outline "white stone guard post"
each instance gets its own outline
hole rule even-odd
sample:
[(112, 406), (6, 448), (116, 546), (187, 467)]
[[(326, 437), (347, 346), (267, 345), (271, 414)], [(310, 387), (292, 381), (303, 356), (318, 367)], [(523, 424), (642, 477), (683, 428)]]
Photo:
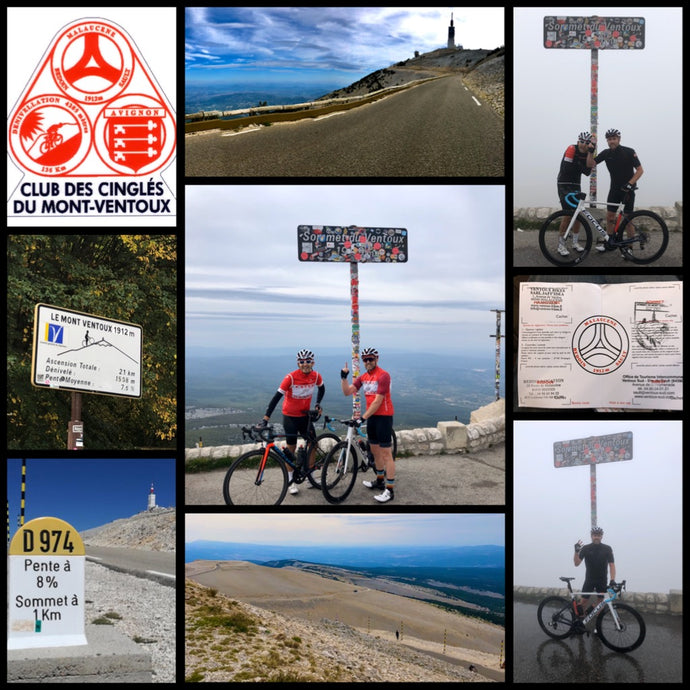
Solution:
[(30, 521), (15, 533), (10, 545), (9, 562), (8, 650), (81, 645), (86, 645), (84, 597), (85, 587), (85, 549), (81, 538), (77, 531), (65, 521), (50, 517), (42, 517)]

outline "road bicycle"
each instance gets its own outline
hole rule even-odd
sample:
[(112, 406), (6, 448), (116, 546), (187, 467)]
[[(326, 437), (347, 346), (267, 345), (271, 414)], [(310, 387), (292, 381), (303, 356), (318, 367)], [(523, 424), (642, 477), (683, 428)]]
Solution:
[(575, 577), (559, 577), (560, 580), (567, 583), (569, 598), (558, 596), (550, 596), (540, 602), (537, 613), (539, 625), (546, 634), (555, 639), (563, 639), (572, 635), (590, 633), (586, 625), (596, 618), (594, 631), (605, 646), (617, 652), (629, 652), (639, 647), (645, 639), (646, 626), (642, 617), (634, 608), (617, 600), (625, 588), (626, 580), (619, 583), (612, 582), (607, 589), (606, 596), (594, 607), (583, 613), (582, 606), (577, 600), (578, 596), (604, 596), (595, 592), (573, 592), (571, 582)]
[[(353, 489), (358, 471), (366, 472), (370, 467), (374, 468), (374, 461), (368, 441), (361, 431), (361, 420), (357, 419), (337, 420), (348, 427), (346, 438), (332, 447), (324, 461), (321, 473), (321, 485), (324, 496), (328, 502), (335, 504), (340, 503), (348, 497)], [(397, 439), (393, 430), (392, 435), (392, 452), (395, 459), (397, 451)]]
[[(368, 462), (367, 468), (360, 465), (360, 471), (367, 471), (368, 468), (374, 468), (375, 464), (373, 454), (371, 450), (366, 432), (366, 420), (364, 420), (363, 425), (355, 427), (358, 436), (357, 440), (361, 448), (366, 454)], [(333, 434), (338, 435), (332, 424), (338, 420), (324, 415), (324, 428), (328, 428)], [(391, 429), (392, 441), (392, 453), (394, 459), (397, 455), (397, 438), (395, 430)]]
[[(284, 499), (289, 485), (288, 468), (293, 471), (292, 481), (296, 484), (302, 484), (306, 478), (314, 488), (321, 489), (321, 475), (324, 462), (328, 452), (341, 439), (334, 433), (326, 432), (317, 436), (313, 423), (321, 413), (313, 409), (309, 414), (310, 419), (307, 436), (304, 444), (297, 448), (295, 456), (275, 443), (277, 438), (285, 438), (285, 434), (276, 433), (275, 426), (262, 424), (242, 427), (243, 438), (262, 443), (260, 448), (248, 451), (235, 460), (226, 473), (223, 484), (223, 495), (227, 505), (279, 505)], [(313, 469), (308, 472), (308, 462), (313, 456)]]
[[(639, 210), (626, 215), (623, 211), (628, 195), (618, 204), (603, 202), (589, 202), (589, 206), (604, 207), (615, 206), (614, 233), (610, 238), (605, 228), (600, 223), (585, 207), (586, 194), (582, 192), (571, 192), (564, 197), (566, 201), (574, 210), (561, 210), (550, 215), (543, 224), (539, 232), (539, 246), (545, 257), (552, 263), (558, 266), (575, 266), (584, 261), (590, 253), (593, 242), (593, 235), (590, 223), (599, 234), (604, 243), (604, 251), (619, 250), (623, 258), (637, 264), (649, 264), (658, 259), (666, 250), (669, 239), (668, 229), (664, 220), (653, 211)], [(564, 232), (561, 231), (563, 224), (567, 225)]]

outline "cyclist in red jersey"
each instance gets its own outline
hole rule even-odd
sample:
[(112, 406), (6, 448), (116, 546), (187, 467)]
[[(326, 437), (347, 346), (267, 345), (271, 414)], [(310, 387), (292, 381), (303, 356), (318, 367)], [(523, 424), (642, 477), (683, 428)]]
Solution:
[[(309, 428), (309, 412), (314, 391), (317, 388), (316, 410), (321, 411), (320, 403), (325, 393), (325, 386), (321, 375), (313, 370), (314, 362), (314, 354), (310, 350), (302, 349), (297, 354), (298, 369), (286, 375), (269, 404), (262, 422), (267, 423), (278, 402), (283, 398), (282, 410), (283, 414), (283, 424), (286, 436), (287, 450), (294, 456), (296, 448), (298, 434), (306, 439)], [(290, 491), (293, 495), (298, 493), (297, 486), (292, 482), (293, 472), (289, 469), (288, 474)], [(308, 460), (309, 470), (314, 466), (314, 453)]]
[(349, 396), (356, 394), (361, 388), (364, 392), (366, 401), (366, 409), (360, 421), (367, 421), (367, 435), (375, 464), (376, 480), (362, 482), (367, 488), (381, 490), (380, 494), (375, 495), (374, 499), (382, 503), (394, 500), (395, 464), (392, 453), (393, 405), (390, 392), (391, 386), (390, 374), (378, 366), (378, 351), (373, 348), (365, 348), (362, 353), (362, 360), (367, 370), (350, 385), (347, 380), (349, 372), (347, 365), (341, 370), (341, 382), (344, 395)]

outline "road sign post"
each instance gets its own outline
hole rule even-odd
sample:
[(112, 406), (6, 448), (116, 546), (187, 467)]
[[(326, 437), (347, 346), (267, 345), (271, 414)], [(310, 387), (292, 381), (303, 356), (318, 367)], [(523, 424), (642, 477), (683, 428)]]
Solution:
[[(360, 375), (359, 351), (360, 339), (359, 312), (359, 282), (358, 263), (403, 263), (407, 261), (407, 230), (403, 228), (376, 228), (353, 226), (327, 226), (299, 225), (298, 230), (298, 257), (300, 261), (317, 262), (350, 263), (350, 272), (352, 365), (353, 379)], [(353, 398), (353, 417), (358, 418), (361, 413), (360, 397), (356, 394)]]
[(83, 448), (84, 427), (81, 414), (83, 392), (137, 398), (141, 397), (142, 326), (44, 304), (37, 304), (35, 308), (31, 383), (36, 387), (71, 391), (71, 417), (68, 428), (67, 441), (69, 450), (78, 450)]
[(633, 432), (623, 432), (611, 435), (596, 436), (554, 443), (554, 467), (557, 468), (589, 465), (590, 473), (591, 527), (597, 526), (597, 499), (596, 468), (597, 464), (627, 460), (631, 460), (633, 456)]
[[(544, 25), (543, 46), (548, 49), (586, 49), (591, 51), (591, 63), (590, 76), (591, 82), (590, 131), (596, 138), (598, 123), (598, 100), (599, 50), (639, 50), (645, 47), (646, 20), (642, 17), (610, 17), (544, 16)], [(590, 176), (590, 201), (596, 201), (596, 166)]]
[(81, 538), (77, 531), (65, 521), (51, 517), (42, 517), (30, 521), (16, 532), (10, 544), (9, 555), (9, 608), (8, 649), (18, 649), (86, 645), (84, 602), (85, 580), (85, 549)]

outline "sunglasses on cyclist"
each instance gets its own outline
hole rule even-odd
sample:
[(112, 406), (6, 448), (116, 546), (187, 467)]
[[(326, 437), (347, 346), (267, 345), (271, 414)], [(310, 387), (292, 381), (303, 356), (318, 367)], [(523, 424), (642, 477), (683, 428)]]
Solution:
[(366, 363), (371, 362), (375, 362), (375, 359), (377, 358), (371, 357), (364, 357), (362, 361)]
[(312, 364), (314, 361), (315, 360), (307, 359), (299, 359), (298, 362), (298, 364)]

